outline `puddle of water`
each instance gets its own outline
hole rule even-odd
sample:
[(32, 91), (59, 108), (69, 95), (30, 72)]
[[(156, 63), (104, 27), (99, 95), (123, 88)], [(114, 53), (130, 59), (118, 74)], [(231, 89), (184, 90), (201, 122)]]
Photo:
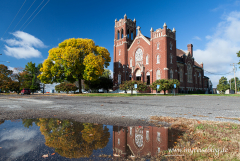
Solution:
[(124, 159), (131, 158), (148, 158), (156, 156), (161, 151), (172, 147), (175, 141), (177, 131), (172, 131), (165, 127), (143, 126), (130, 126), (126, 127), (87, 123), (83, 123), (70, 120), (65, 120), (53, 118), (49, 119), (40, 118), (38, 119), (8, 120), (4, 121), (0, 121), (0, 160), (39, 160), (44, 159), (43, 156), (49, 159), (54, 160), (110, 160), (118, 158)]

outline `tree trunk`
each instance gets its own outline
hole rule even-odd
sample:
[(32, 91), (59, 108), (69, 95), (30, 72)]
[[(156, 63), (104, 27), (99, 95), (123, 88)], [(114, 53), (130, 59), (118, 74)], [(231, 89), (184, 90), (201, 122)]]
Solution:
[(133, 88), (131, 91), (131, 95), (133, 95)]
[(78, 76), (79, 89), (79, 93), (82, 93), (82, 88), (80, 76)]
[(166, 90), (164, 90), (164, 95), (166, 95)]

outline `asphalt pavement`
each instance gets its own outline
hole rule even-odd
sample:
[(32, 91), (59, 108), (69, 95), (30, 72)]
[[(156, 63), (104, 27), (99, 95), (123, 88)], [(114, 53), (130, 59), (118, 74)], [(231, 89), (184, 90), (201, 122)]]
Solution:
[(84, 97), (78, 96), (56, 95), (48, 95), (36, 94), (34, 95), (7, 95), (9, 96), (0, 95), (0, 120), (7, 120), (29, 118), (49, 118), (72, 119), (82, 122), (87, 122), (114, 125), (122, 125), (126, 126), (143, 124), (147, 124), (151, 116), (159, 116), (182, 117), (193, 119), (202, 120), (222, 121), (229, 122), (240, 123), (240, 120), (230, 119), (231, 118), (240, 118), (240, 97), (214, 96), (197, 96), (193, 95), (185, 96), (151, 96), (129, 97)]

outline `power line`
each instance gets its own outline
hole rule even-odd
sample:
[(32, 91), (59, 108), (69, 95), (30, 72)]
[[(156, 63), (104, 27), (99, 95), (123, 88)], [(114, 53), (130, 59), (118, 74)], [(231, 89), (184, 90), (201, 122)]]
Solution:
[(27, 22), (37, 10), (41, 5), (44, 1), (44, 0), (40, 3), (40, 4), (30, 16), (21, 27), (19, 30), (21, 30), (21, 29)]
[(233, 72), (233, 70), (227, 73), (219, 74), (207, 71), (204, 69), (202, 69), (206, 72), (214, 75), (225, 75), (229, 74)]
[(26, 1), (27, 0), (25, 0), (21, 7), (17, 13), (12, 21), (5, 32), (4, 33), (2, 37), (3, 37), (8, 30), (11, 25), (15, 19), (22, 8)]
[(39, 13), (47, 4), (50, 0), (47, 1), (47, 2), (39, 11), (33, 18), (25, 27), (23, 30), (29, 25), (32, 21)]
[(34, 0), (34, 1), (25, 13), (17, 24), (12, 31), (13, 33), (14, 30), (18, 25), (27, 13), (35, 2), (37, 0)]
[[(12, 21), (5, 32), (4, 33), (2, 37), (3, 38), (5, 34), (8, 30), (15, 19), (24, 5), (26, 1), (26, 0), (24, 2), (17, 13)], [(3, 43), (3, 41), (1, 45), (0, 47), (2, 47)]]

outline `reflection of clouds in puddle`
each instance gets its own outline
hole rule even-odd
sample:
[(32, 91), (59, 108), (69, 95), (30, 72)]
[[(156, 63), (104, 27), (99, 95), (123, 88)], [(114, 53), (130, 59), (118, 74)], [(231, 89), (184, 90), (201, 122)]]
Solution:
[(4, 142), (0, 145), (5, 149), (11, 150), (10, 151), (10, 158), (16, 158), (24, 155), (32, 150), (34, 150), (37, 145), (36, 142), (34, 145), (34, 142), (30, 141), (29, 140), (33, 138), (37, 135), (37, 131), (33, 130), (19, 129), (14, 128), (7, 131), (2, 132), (0, 135), (0, 142)]

